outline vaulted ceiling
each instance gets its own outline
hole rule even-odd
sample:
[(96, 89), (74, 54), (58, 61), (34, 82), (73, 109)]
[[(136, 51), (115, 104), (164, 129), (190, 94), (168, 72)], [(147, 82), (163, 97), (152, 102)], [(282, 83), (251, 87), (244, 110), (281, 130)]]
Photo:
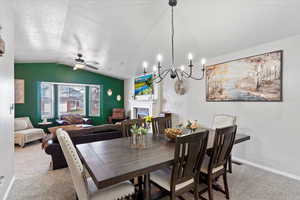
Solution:
[[(144, 59), (154, 64), (156, 53), (164, 54), (164, 63), (170, 63), (170, 8), (167, 0), (53, 0), (49, 1), (43, 0), (17, 0), (16, 15), (16, 42), (15, 40), (16, 50), (15, 56), (16, 62), (55, 62), (73, 65), (73, 58), (79, 52), (83, 53), (86, 59), (98, 61), (103, 66), (97, 72), (120, 78), (129, 78), (141, 71), (141, 64)], [(193, 52), (198, 62), (203, 57), (208, 58), (294, 35), (300, 34), (300, 17), (299, 12), (300, 0), (178, 0), (178, 5), (175, 10), (175, 29), (176, 61), (179, 65), (186, 62), (186, 56), (188, 52)]]

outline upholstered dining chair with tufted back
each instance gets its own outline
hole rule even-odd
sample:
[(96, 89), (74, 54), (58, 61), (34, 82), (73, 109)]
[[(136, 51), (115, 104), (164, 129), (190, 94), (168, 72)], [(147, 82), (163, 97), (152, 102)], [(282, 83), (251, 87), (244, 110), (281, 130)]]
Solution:
[(80, 200), (114, 200), (129, 199), (133, 199), (135, 193), (135, 189), (133, 185), (129, 182), (122, 182), (118, 184), (105, 188), (98, 190), (91, 178), (87, 178), (83, 165), (75, 148), (67, 132), (59, 128), (56, 133), (58, 139), (63, 151), (65, 157), (68, 164), (75, 190), (77, 194), (77, 198)]

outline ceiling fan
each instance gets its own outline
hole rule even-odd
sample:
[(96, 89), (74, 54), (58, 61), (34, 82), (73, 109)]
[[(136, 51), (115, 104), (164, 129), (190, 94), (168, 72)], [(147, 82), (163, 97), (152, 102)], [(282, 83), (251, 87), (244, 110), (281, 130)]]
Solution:
[(75, 62), (75, 64), (73, 68), (75, 70), (79, 69), (90, 68), (96, 70), (100, 69), (99, 68), (94, 66), (94, 65), (98, 65), (100, 64), (96, 61), (85, 61), (83, 58), (83, 56), (80, 52), (79, 54), (78, 52), (77, 57), (74, 58)]

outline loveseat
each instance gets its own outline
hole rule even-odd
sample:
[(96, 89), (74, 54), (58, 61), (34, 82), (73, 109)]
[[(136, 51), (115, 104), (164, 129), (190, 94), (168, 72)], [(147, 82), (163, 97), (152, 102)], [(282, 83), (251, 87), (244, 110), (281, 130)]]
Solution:
[[(119, 138), (122, 136), (121, 129), (120, 125), (114, 125), (108, 124), (106, 125), (93, 126), (91, 127), (83, 128), (79, 130), (68, 131), (68, 135), (69, 134), (74, 145), (85, 143), (93, 142), (112, 139)], [(43, 142), (42, 146), (46, 153), (46, 154), (50, 155), (52, 159), (51, 164), (53, 166), (51, 166), (53, 170), (67, 167), (67, 164), (61, 148), (55, 133), (51, 133), (51, 134), (47, 136), (43, 139)]]

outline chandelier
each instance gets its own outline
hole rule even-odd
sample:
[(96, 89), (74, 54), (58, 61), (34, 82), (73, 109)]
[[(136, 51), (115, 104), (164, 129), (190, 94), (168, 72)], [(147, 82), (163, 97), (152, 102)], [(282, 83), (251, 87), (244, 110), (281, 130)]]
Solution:
[[(206, 59), (205, 61), (204, 57), (201, 61), (201, 72), (202, 72), (200, 77), (194, 77), (193, 74), (193, 67), (194, 69), (193, 60), (193, 56), (190, 52), (188, 55), (188, 61), (187, 70), (185, 65), (181, 65), (179, 68), (175, 66), (174, 45), (174, 36), (175, 32), (174, 27), (174, 12), (173, 8), (177, 5), (177, 0), (169, 0), (169, 4), (171, 7), (171, 34), (172, 32), (171, 39), (171, 49), (172, 63), (168, 68), (164, 69), (162, 68), (165, 68), (161, 65), (162, 61), (162, 55), (160, 54), (157, 55), (157, 65), (153, 65), (153, 73), (154, 77), (153, 80), (157, 83), (161, 82), (164, 78), (166, 78), (169, 73), (170, 77), (170, 78), (175, 79), (181, 80), (189, 78), (196, 80), (202, 80), (204, 77)], [(144, 74), (149, 73), (147, 72), (148, 64), (145, 60), (143, 63)]]

